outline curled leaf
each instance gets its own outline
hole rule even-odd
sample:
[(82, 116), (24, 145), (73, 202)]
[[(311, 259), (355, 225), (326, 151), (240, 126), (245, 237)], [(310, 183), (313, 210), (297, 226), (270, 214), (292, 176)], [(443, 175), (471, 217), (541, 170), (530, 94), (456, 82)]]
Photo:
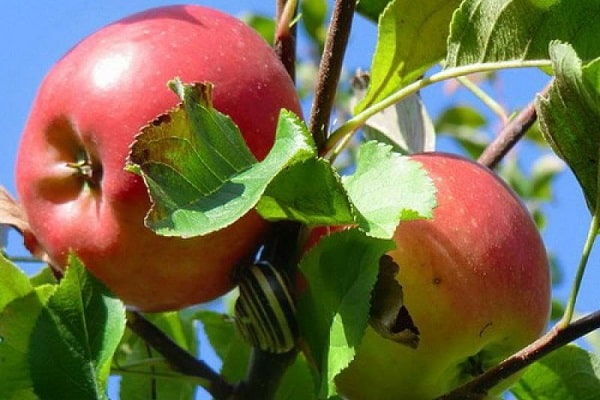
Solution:
[(402, 287), (395, 278), (398, 272), (399, 267), (389, 255), (383, 255), (380, 260), (380, 268), (376, 283), (372, 293), (372, 299), (369, 322), (372, 328), (383, 337), (408, 346), (415, 349), (419, 345), (420, 333), (403, 302), (403, 292)]
[(4, 236), (7, 232), (6, 227), (11, 227), (17, 230), (24, 237), (24, 245), (31, 253), (34, 256), (45, 262), (49, 262), (49, 257), (46, 252), (37, 240), (31, 229), (22, 207), (9, 193), (4, 187), (0, 186), (0, 248), (5, 247), (5, 240)]

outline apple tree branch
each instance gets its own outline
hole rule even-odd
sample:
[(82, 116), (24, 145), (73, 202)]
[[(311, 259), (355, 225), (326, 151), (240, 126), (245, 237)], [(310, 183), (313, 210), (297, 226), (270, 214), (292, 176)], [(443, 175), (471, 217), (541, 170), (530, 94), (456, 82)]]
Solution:
[(320, 63), (314, 100), (312, 106), (309, 127), (319, 150), (324, 149), (327, 137), (329, 122), (341, 73), (342, 65), (351, 29), (356, 4), (356, 0), (337, 0), (334, 7), (325, 44), (322, 58)]
[[(523, 137), (527, 131), (535, 122), (537, 118), (537, 114), (535, 108), (535, 98), (513, 119), (509, 123), (504, 126), (496, 137), (487, 147), (480, 156), (477, 161), (493, 170), (502, 159), (519, 141)], [(552, 83), (552, 80), (539, 94), (544, 96), (548, 91)]]
[(558, 325), (554, 327), (546, 334), (534, 342), (472, 380), (448, 393), (438, 398), (437, 400), (456, 400), (481, 399), (492, 388), (502, 381), (553, 351), (595, 330), (600, 328), (600, 311), (596, 311), (581, 318), (564, 327)]
[(202, 386), (216, 399), (228, 399), (233, 392), (234, 387), (226, 381), (216, 372), (212, 368), (202, 361), (197, 359), (170, 339), (164, 332), (154, 325), (138, 312), (127, 311), (127, 325), (130, 329), (161, 354), (173, 369), (185, 375), (191, 376), (199, 378), (203, 382)]

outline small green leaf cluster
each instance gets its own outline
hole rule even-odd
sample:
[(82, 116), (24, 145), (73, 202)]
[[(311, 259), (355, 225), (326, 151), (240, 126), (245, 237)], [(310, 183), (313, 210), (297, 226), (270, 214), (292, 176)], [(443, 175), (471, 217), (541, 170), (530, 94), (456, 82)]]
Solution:
[(60, 398), (105, 399), (107, 382), (114, 352), (119, 344), (125, 328), (125, 312), (123, 304), (109, 293), (105, 287), (94, 278), (74, 256), (70, 259), (69, 269), (59, 284), (46, 269), (40, 275), (30, 278), (5, 258), (0, 256), (0, 374), (2, 381), (0, 388), (0, 399), (45, 399)]

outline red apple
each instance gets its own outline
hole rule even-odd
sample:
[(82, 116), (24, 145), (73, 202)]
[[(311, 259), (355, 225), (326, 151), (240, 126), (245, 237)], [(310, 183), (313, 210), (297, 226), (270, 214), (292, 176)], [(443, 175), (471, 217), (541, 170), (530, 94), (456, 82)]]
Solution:
[(211, 81), (214, 85), (214, 107), (231, 116), (240, 128), (249, 147), (258, 159), (263, 159), (272, 146), (279, 112), (284, 107), (299, 114), (301, 110), (293, 83), (271, 48), (259, 35), (239, 20), (215, 10), (199, 6), (172, 6), (149, 10), (118, 21), (99, 30), (75, 46), (51, 70), (45, 78), (33, 105), (21, 142), (16, 167), (17, 190), (34, 233), (56, 267), (63, 268), (69, 251), (74, 251), (92, 272), (128, 304), (144, 311), (171, 310), (213, 299), (232, 288), (231, 269), (253, 252), (268, 225), (253, 211), (226, 229), (203, 237), (188, 239), (158, 237), (142, 224), (150, 204), (146, 189), (141, 178), (123, 170), (130, 145), (141, 127), (176, 104), (179, 98), (166, 86), (168, 80), (178, 76), (184, 81)]
[(350, 399), (389, 399), (430, 400), (457, 386), (538, 338), (543, 332), (548, 321), (551, 302), (551, 285), (546, 251), (537, 229), (526, 209), (514, 193), (491, 171), (462, 157), (437, 153), (411, 156), (424, 166), (436, 185), (438, 205), (431, 220), (420, 220), (401, 223), (393, 235), (397, 248), (389, 253), (399, 266), (397, 280), (403, 287), (404, 303), (420, 333), (420, 343), (416, 349), (385, 339), (369, 327), (352, 364), (336, 379), (339, 390)]

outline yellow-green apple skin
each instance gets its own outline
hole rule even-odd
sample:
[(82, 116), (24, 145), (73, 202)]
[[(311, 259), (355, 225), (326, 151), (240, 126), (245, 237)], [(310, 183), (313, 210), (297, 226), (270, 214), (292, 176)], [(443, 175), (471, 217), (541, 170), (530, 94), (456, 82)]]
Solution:
[[(189, 239), (159, 237), (142, 224), (150, 205), (148, 194), (141, 178), (124, 170), (129, 148), (140, 128), (178, 103), (178, 97), (166, 87), (169, 80), (179, 76), (184, 82), (207, 81), (214, 83), (214, 107), (231, 117), (239, 127), (250, 149), (259, 160), (264, 158), (272, 146), (279, 112), (283, 107), (300, 114), (301, 109), (294, 85), (272, 49), (261, 37), (239, 20), (215, 10), (199, 6), (181, 5), (152, 9), (123, 19), (101, 29), (76, 45), (49, 71), (40, 88), (25, 127), (18, 154), (16, 168), (17, 190), (36, 238), (58, 268), (64, 268), (69, 251), (76, 253), (94, 275), (102, 281), (130, 306), (145, 311), (172, 310), (213, 299), (232, 288), (231, 270), (253, 252), (269, 225), (253, 211), (225, 229), (207, 236)], [(91, 161), (91, 167), (78, 168), (74, 165), (87, 159)]]
[(438, 206), (434, 210), (432, 219), (400, 223), (393, 237), (397, 248), (389, 253), (399, 266), (397, 280), (403, 287), (405, 305), (420, 333), (420, 343), (416, 349), (384, 339), (369, 327), (354, 360), (336, 379), (338, 390), (350, 399), (431, 400), (455, 387), (535, 340), (543, 333), (548, 321), (551, 303), (551, 282), (546, 251), (537, 229), (524, 205), (502, 181), (487, 169), (461, 157), (439, 153), (412, 155), (413, 160), (420, 161), (436, 185)]

